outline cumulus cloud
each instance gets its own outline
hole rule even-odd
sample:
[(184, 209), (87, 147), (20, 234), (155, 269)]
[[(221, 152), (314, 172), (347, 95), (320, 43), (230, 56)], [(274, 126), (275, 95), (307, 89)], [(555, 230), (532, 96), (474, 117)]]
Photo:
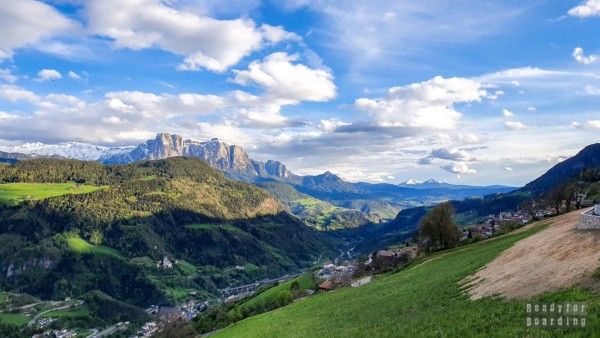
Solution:
[(588, 120), (587, 123), (588, 126), (595, 129), (600, 129), (600, 120)]
[(54, 69), (42, 69), (37, 73), (37, 77), (33, 80), (40, 82), (57, 80), (62, 78), (62, 74), (56, 70)]
[[(117, 0), (89, 1), (85, 7), (89, 22), (89, 29), (94, 33), (112, 39), (116, 48), (125, 48), (136, 50), (156, 47), (185, 57), (177, 69), (194, 71), (204, 68), (212, 71), (221, 72), (236, 64), (244, 57), (268, 44), (276, 43), (288, 39), (299, 39), (295, 34), (287, 32), (281, 27), (275, 27), (264, 24), (258, 27), (251, 19), (220, 20), (199, 15), (189, 11), (168, 6), (168, 2), (156, 0), (123, 1)], [(106, 15), (114, 12), (119, 14), (113, 15)]]
[(117, 92), (109, 92), (105, 94), (107, 106), (116, 113), (122, 114), (126, 116), (150, 118), (155, 117), (171, 118), (178, 115), (193, 114), (206, 114), (215, 112), (215, 110), (225, 106), (226, 102), (222, 97), (213, 95), (204, 95), (193, 93), (181, 93), (176, 95), (168, 94), (156, 94), (137, 91), (121, 91)]
[(264, 89), (264, 94), (268, 99), (275, 100), (281, 104), (295, 104), (301, 101), (310, 101), (321, 102), (333, 99), (336, 95), (336, 87), (333, 81), (333, 76), (331, 72), (321, 69), (314, 69), (298, 62), (299, 56), (295, 54), (291, 55), (282, 52), (278, 52), (269, 55), (260, 61), (254, 61), (249, 65), (247, 70), (234, 70), (233, 82), (243, 85), (255, 84)]
[(287, 105), (294, 105), (304, 101), (323, 102), (335, 98), (337, 90), (333, 80), (333, 74), (328, 70), (309, 67), (301, 63), (297, 54), (291, 55), (279, 52), (268, 55), (262, 60), (253, 62), (244, 70), (233, 70), (234, 76), (230, 81), (243, 86), (255, 85), (262, 89), (261, 95), (255, 95), (242, 91), (234, 91), (232, 96), (239, 106), (238, 116), (249, 123), (262, 127), (276, 127), (287, 126), (298, 122), (289, 119), (281, 115), (281, 107)]
[(5, 0), (0, 2), (0, 30), (2, 33), (0, 40), (0, 60), (12, 57), (15, 49), (29, 46), (77, 27), (75, 23), (61, 14), (56, 9), (49, 5), (42, 2), (30, 0)]
[(429, 80), (400, 87), (394, 87), (389, 89), (387, 97), (379, 99), (361, 98), (357, 99), (354, 104), (357, 109), (369, 113), (377, 125), (389, 127), (418, 127), (438, 129), (453, 129), (462, 116), (453, 106), (458, 103), (478, 102), (488, 94), (476, 80), (461, 78), (445, 78), (438, 76)]
[(503, 169), (503, 170), (507, 172), (512, 172), (513, 170), (513, 168), (512, 167), (508, 167), (508, 166)]
[(0, 97), (7, 101), (12, 102), (24, 101), (31, 103), (35, 103), (40, 101), (40, 98), (36, 94), (31, 91), (24, 89), (21, 87), (13, 85), (9, 85), (3, 84), (5, 85), (0, 85)]
[(579, 5), (570, 9), (567, 14), (571, 16), (581, 17), (600, 16), (600, 0), (586, 0)]
[(451, 163), (445, 164), (440, 166), (440, 168), (454, 174), (468, 174), (477, 173), (477, 170), (474, 169), (469, 167), (466, 163), (462, 163), (458, 162), (460, 163)]
[(0, 68), (0, 80), (1, 80), (8, 83), (13, 83), (17, 81), (18, 79), (18, 77), (14, 75), (10, 69), (2, 68)]
[(469, 155), (465, 150), (449, 148), (434, 148), (429, 154), (429, 155), (419, 160), (418, 163), (423, 165), (433, 163), (436, 159), (460, 162), (476, 161), (476, 158)]
[(521, 130), (527, 128), (526, 125), (521, 122), (515, 121), (508, 121), (504, 123), (506, 128), (510, 130)]
[(502, 108), (502, 112), (503, 116), (504, 116), (509, 118), (514, 116), (514, 113), (513, 112), (509, 110), (504, 108), (503, 110)]
[(532, 112), (536, 111), (536, 107), (532, 106), (530, 106), (526, 109), (531, 112)]
[(584, 54), (584, 50), (580, 47), (576, 47), (573, 51), (572, 54), (574, 58), (578, 63), (586, 65), (592, 64), (597, 62), (600, 60), (600, 56), (593, 54), (591, 54), (587, 56)]
[(29, 140), (62, 141), (73, 140), (109, 143), (123, 141), (140, 141), (156, 132), (167, 130), (174, 132), (182, 129), (175, 124), (181, 119), (196, 118), (201, 115), (215, 113), (228, 104), (223, 97), (193, 93), (159, 94), (131, 91), (107, 92), (102, 99), (97, 101), (85, 101), (71, 95), (53, 93), (46, 95), (40, 95), (16, 85), (0, 85), (0, 100), (23, 103), (32, 106), (29, 114), (19, 114), (18, 118), (7, 120), (3, 118), (0, 127), (0, 139), (11, 140)]

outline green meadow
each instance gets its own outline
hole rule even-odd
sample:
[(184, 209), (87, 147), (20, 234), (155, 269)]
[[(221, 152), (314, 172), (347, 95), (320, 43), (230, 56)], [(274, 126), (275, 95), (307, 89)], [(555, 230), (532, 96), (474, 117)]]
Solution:
[(547, 329), (528, 329), (525, 325), (525, 301), (486, 298), (471, 302), (457, 283), (481, 267), (518, 241), (538, 231), (538, 227), (524, 232), (513, 233), (433, 255), (396, 273), (379, 276), (373, 282), (358, 288), (344, 288), (316, 295), (273, 311), (245, 319), (218, 332), (217, 337), (376, 337), (394, 336), (417, 337), (468, 337), (472, 336), (491, 337), (522, 336), (588, 336), (593, 332), (600, 332), (600, 298), (588, 291), (578, 288), (547, 294), (536, 299), (544, 301), (584, 301), (588, 304), (587, 329), (571, 329), (559, 331)]
[(88, 193), (104, 188), (90, 185), (79, 185), (75, 183), (6, 183), (4, 184), (0, 184), (0, 203), (16, 203), (27, 200), (36, 200), (69, 194), (79, 194)]
[(271, 303), (276, 301), (280, 293), (285, 292), (289, 292), (292, 284), (297, 281), (301, 290), (309, 290), (313, 289), (316, 284), (315, 278), (311, 274), (307, 274), (282, 283), (276, 286), (270, 288), (264, 291), (249, 299), (240, 305), (241, 308), (247, 308), (249, 309), (255, 307), (261, 303), (266, 304)]
[(87, 254), (91, 253), (106, 254), (118, 257), (122, 257), (122, 255), (116, 250), (112, 248), (104, 246), (96, 246), (91, 244), (85, 240), (77, 236), (68, 234), (65, 239), (68, 246), (71, 250), (78, 253)]
[(28, 317), (20, 313), (0, 313), (0, 325), (5, 324), (14, 325), (18, 326), (25, 325), (29, 321)]

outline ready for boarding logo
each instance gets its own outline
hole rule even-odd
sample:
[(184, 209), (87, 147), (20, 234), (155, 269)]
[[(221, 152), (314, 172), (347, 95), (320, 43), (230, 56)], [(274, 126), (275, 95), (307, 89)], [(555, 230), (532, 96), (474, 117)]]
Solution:
[(540, 328), (584, 328), (586, 324), (587, 305), (582, 302), (565, 302), (563, 303), (526, 303), (526, 318), (525, 323), (527, 327)]

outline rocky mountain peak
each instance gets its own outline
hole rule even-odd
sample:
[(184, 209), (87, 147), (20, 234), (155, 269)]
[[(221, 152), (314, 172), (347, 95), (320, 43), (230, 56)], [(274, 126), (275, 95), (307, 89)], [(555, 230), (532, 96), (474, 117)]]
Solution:
[(165, 133), (160, 133), (153, 139), (141, 144), (130, 152), (102, 158), (101, 161), (105, 163), (128, 163), (141, 160), (149, 160), (162, 159), (177, 156), (184, 156), (200, 158), (212, 166), (233, 176), (252, 180), (253, 177), (284, 178), (291, 174), (281, 162), (271, 161), (263, 162), (252, 160), (242, 147), (225, 143), (216, 138), (203, 142), (191, 140), (184, 140), (180, 135)]

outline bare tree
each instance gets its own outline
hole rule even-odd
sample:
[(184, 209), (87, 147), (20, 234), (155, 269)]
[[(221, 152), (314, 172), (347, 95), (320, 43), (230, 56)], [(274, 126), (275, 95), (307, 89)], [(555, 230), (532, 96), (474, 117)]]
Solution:
[(551, 202), (555, 209), (557, 215), (561, 214), (560, 213), (560, 208), (564, 200), (567, 199), (568, 194), (567, 183), (563, 183), (558, 185), (551, 190), (548, 195), (548, 200)]

